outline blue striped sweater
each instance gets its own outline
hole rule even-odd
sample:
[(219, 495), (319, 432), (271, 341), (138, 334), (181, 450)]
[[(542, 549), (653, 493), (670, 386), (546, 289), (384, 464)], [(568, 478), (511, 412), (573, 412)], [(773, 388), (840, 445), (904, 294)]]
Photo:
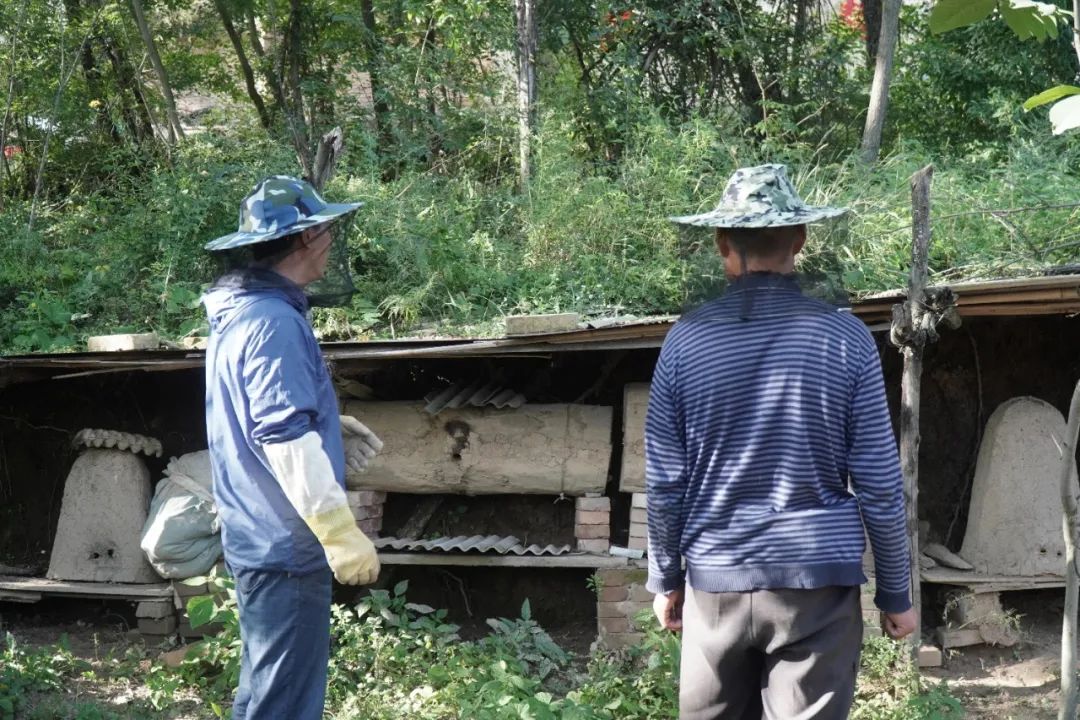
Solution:
[(666, 338), (653, 376), (645, 431), (649, 549), (649, 590), (666, 593), (687, 583), (697, 590), (720, 592), (861, 585), (865, 536), (869, 536), (875, 560), (877, 606), (896, 613), (910, 608), (910, 562), (901, 474), (876, 346), (865, 325), (858, 318), (802, 294), (792, 276), (756, 273), (736, 279), (725, 295), (682, 317)]

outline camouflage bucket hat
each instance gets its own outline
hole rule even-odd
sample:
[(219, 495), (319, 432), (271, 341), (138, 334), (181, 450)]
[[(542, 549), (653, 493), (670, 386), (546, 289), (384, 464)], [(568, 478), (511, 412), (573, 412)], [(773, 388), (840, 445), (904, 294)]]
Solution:
[(801, 225), (839, 216), (847, 212), (847, 208), (807, 206), (802, 200), (788, 177), (786, 165), (768, 164), (736, 170), (729, 181), (719, 205), (710, 212), (694, 215), (671, 217), (670, 220), (676, 223), (698, 226), (730, 228), (756, 228)]
[(261, 180), (240, 204), (238, 231), (213, 240), (205, 245), (205, 249), (211, 251), (229, 250), (276, 239), (307, 228), (334, 220), (358, 209), (363, 203), (330, 204), (326, 202), (308, 182), (288, 176), (278, 175)]

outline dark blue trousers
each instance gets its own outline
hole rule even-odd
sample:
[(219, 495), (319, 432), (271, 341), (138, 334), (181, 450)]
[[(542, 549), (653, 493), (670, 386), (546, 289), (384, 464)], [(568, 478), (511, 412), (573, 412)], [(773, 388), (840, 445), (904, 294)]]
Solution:
[(242, 658), (239, 685), (233, 707), (232, 720), (320, 720), (323, 714), (329, 657), (332, 575), (329, 569), (305, 575), (296, 575), (275, 571), (234, 569), (242, 643)]

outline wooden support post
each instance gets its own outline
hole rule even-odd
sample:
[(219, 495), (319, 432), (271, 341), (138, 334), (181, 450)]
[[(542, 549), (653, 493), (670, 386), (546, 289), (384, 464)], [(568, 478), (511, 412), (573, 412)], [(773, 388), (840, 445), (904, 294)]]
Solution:
[[(925, 326), (932, 318), (925, 318), (925, 291), (928, 275), (928, 253), (931, 233), (930, 224), (930, 187), (933, 171), (932, 166), (927, 166), (914, 175), (911, 180), (913, 225), (912, 266), (905, 314), (910, 320), (910, 336), (902, 348), (904, 363), (902, 379), (900, 421), (900, 446), (907, 516), (907, 528), (911, 552), (912, 601), (921, 623), (921, 591), (918, 538), (918, 461), (920, 442), (920, 397), (924, 347), (927, 337)], [(921, 641), (921, 629), (918, 623), (911, 639), (913, 655), (917, 654)]]
[(1061, 696), (1058, 719), (1063, 720), (1076, 718), (1080, 699), (1078, 694), (1076, 664), (1077, 644), (1077, 615), (1080, 598), (1080, 582), (1076, 565), (1077, 515), (1076, 489), (1072, 484), (1074, 462), (1080, 424), (1080, 381), (1074, 389), (1069, 411), (1067, 433), (1062, 443), (1062, 469), (1060, 477), (1060, 487), (1063, 510), (1063, 528), (1065, 544), (1066, 577), (1064, 613), (1062, 631), (1061, 662)]

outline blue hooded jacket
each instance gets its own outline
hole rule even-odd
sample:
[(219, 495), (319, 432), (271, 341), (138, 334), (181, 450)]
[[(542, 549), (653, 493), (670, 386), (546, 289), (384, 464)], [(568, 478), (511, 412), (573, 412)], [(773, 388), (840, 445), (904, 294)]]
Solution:
[(344, 485), (344, 454), (336, 395), (317, 342), (306, 318), (308, 303), (301, 288), (273, 271), (248, 269), (225, 274), (203, 297), (210, 325), (206, 362), (206, 419), (215, 495), (222, 523), (222, 540), (226, 559), (232, 567), (304, 574), (328, 568), (322, 546), (290, 503), (270, 469), (262, 445), (292, 441), (311, 431), (318, 432), (339, 484)]

